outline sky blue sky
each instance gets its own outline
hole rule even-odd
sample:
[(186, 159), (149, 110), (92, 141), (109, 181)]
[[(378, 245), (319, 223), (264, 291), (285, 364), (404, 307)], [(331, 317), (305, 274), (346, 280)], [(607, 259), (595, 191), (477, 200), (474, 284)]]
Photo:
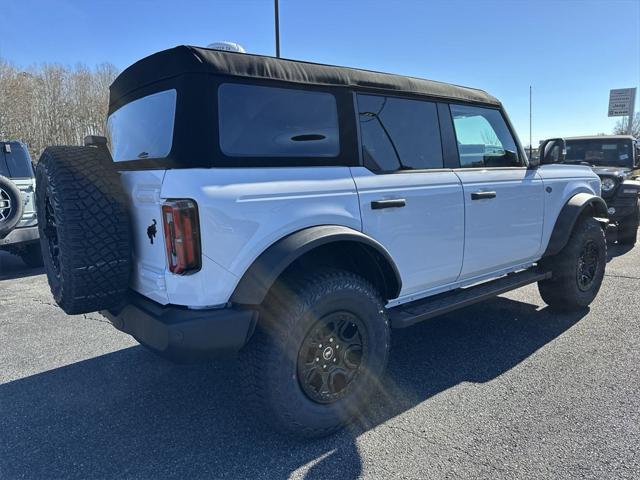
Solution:
[[(503, 101), (525, 145), (529, 141), (528, 85), (533, 85), (534, 144), (542, 137), (610, 132), (616, 120), (607, 118), (608, 89), (640, 85), (640, 0), (489, 1), (351, 0), (281, 0), (281, 45), (283, 57), (372, 69), (445, 81), (485, 89)], [(272, 0), (199, 1), (75, 0), (0, 0), (2, 23), (0, 30), (0, 57), (22, 67), (49, 62), (71, 65), (110, 62), (121, 68), (150, 53), (179, 44), (205, 45), (215, 40), (235, 40), (252, 53), (274, 54)]]

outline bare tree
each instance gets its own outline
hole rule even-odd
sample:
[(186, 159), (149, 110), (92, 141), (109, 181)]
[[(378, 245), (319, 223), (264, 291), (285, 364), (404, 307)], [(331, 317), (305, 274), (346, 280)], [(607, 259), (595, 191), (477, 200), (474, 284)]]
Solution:
[(108, 87), (119, 72), (114, 66), (107, 63), (99, 65), (92, 70), (81, 64), (73, 68), (49, 64), (22, 70), (0, 59), (0, 140), (19, 140), (25, 142), (34, 158), (38, 158), (41, 152), (47, 145), (62, 144), (80, 144), (86, 134), (106, 134), (106, 118), (108, 106)]
[[(613, 133), (617, 135), (623, 135), (628, 133), (629, 120), (627, 119), (630, 117), (624, 117), (619, 119), (614, 128)], [(635, 138), (640, 138), (640, 111), (634, 115), (632, 126), (631, 133)]]

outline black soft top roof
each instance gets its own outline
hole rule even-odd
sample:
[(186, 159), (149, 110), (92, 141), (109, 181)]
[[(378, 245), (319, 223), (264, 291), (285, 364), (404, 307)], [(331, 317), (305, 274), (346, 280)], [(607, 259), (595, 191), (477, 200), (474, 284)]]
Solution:
[(243, 53), (230, 52), (190, 46), (178, 46), (151, 55), (135, 63), (123, 71), (115, 80), (110, 88), (111, 97), (110, 101), (111, 107), (124, 96), (158, 81), (167, 79), (190, 73), (206, 73), (216, 75), (274, 80), (307, 85), (358, 87), (423, 95), (433, 97), (500, 106), (500, 102), (494, 97), (481, 90), (428, 80), (385, 73), (263, 56)]

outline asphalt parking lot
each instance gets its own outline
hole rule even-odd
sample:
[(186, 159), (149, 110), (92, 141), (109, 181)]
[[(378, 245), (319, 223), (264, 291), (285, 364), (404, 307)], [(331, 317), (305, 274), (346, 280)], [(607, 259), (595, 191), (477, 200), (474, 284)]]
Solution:
[(490, 301), (395, 333), (389, 369), (378, 398), (373, 398), (371, 410), (354, 428), (327, 439), (308, 441), (285, 438), (265, 429), (244, 408), (234, 359), (203, 365), (175, 365), (157, 357), (105, 322), (98, 314), (67, 318), (53, 303), (42, 271), (25, 269), (19, 260), (0, 252), (0, 478), (340, 478), (640, 478), (640, 246), (630, 252), (612, 244), (607, 275), (598, 299), (588, 311), (567, 315), (553, 314), (542, 302), (534, 285)]

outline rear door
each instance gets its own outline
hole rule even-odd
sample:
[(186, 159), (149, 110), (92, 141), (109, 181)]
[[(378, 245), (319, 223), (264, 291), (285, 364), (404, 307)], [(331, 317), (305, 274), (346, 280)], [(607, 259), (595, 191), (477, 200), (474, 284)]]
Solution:
[(464, 259), (460, 280), (483, 275), (535, 260), (541, 247), (544, 210), (544, 185), (536, 170), (527, 168), (525, 161), (502, 113), (499, 109), (462, 105), (450, 105), (456, 137), (461, 168), (455, 170), (462, 183), (464, 192), (465, 214), (465, 236)]
[(356, 94), (356, 99), (364, 167), (352, 167), (352, 173), (358, 192), (364, 233), (379, 241), (390, 252), (400, 271), (403, 283), (401, 297), (406, 297), (453, 282), (457, 279), (462, 265), (464, 222), (464, 202), (461, 182), (452, 170), (444, 168), (437, 107), (433, 102), (384, 96)]

